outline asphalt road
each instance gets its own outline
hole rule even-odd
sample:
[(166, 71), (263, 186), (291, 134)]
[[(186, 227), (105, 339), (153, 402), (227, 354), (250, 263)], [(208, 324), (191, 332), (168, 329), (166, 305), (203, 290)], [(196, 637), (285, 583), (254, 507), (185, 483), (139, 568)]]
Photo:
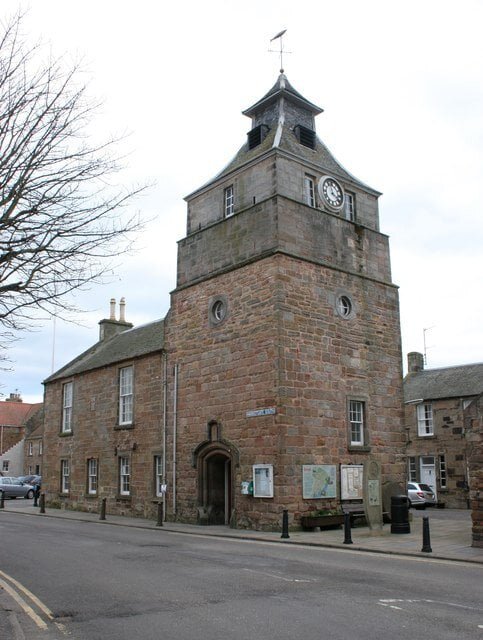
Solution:
[[(483, 640), (483, 566), (431, 559), (400, 557), (340, 550), (223, 539), (171, 533), (161, 529), (155, 531), (3, 513), (0, 517), (0, 582), (32, 606), (47, 627), (40, 632), (36, 622), (4, 588), (0, 590), (0, 637), (14, 640), (69, 637), (73, 640), (205, 640), (229, 640), (315, 638), (319, 640), (375, 640), (390, 638), (418, 640)], [(48, 611), (41, 611), (22, 588), (27, 589)]]

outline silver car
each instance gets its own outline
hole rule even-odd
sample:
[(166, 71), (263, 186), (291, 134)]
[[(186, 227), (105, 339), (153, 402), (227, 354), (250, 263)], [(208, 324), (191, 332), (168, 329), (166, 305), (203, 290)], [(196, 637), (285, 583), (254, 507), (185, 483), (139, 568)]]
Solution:
[(19, 478), (13, 477), (5, 477), (0, 477), (0, 491), (4, 491), (4, 498), (13, 498), (22, 497), (28, 499), (33, 499), (35, 489), (32, 485), (22, 482)]
[(427, 506), (437, 505), (436, 497), (430, 486), (424, 483), (418, 483), (412, 482), (407, 484), (407, 495), (410, 507), (412, 506), (416, 508), (423, 509)]

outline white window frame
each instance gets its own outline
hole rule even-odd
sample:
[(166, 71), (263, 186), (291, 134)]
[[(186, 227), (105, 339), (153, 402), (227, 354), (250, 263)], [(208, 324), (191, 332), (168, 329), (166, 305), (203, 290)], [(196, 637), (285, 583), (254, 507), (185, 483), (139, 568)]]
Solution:
[(68, 382), (63, 385), (63, 400), (62, 423), (62, 433), (72, 433), (72, 418), (73, 396), (73, 382)]
[(417, 412), (418, 434), (419, 437), (429, 437), (434, 435), (433, 420), (433, 416), (432, 403), (425, 402), (417, 405), (416, 408)]
[(345, 219), (351, 221), (355, 221), (355, 195), (352, 193), (346, 191), (344, 199), (344, 215)]
[(90, 458), (87, 465), (88, 481), (88, 495), (96, 495), (98, 490), (98, 460), (95, 458)]
[(39, 455), (43, 455), (43, 442), (41, 439), (39, 442)]
[(8, 472), (9, 470), (9, 465), (10, 461), (6, 459), (5, 458), (2, 462), (2, 471)]
[(304, 177), (304, 200), (307, 205), (311, 207), (316, 207), (315, 186), (315, 178), (306, 174)]
[(350, 436), (350, 446), (364, 446), (365, 442), (364, 434), (365, 424), (365, 402), (360, 400), (349, 400), (348, 412)]
[(233, 185), (230, 185), (224, 189), (224, 217), (226, 218), (232, 216), (234, 213), (234, 189)]
[(440, 488), (442, 489), (446, 489), (447, 487), (447, 476), (446, 459), (444, 454), (440, 454), (439, 457), (439, 470)]
[(163, 470), (163, 455), (155, 455), (154, 458), (155, 487), (155, 495), (158, 497), (164, 497), (163, 485), (164, 485), (163, 479), (164, 475)]
[(417, 482), (417, 466), (416, 457), (412, 456), (408, 457), (408, 481), (411, 482)]
[(68, 494), (70, 490), (70, 469), (69, 460), (63, 459), (61, 462), (61, 493)]
[(130, 496), (130, 460), (128, 456), (119, 456), (119, 492), (121, 496)]
[(30, 442), (28, 444), (28, 456), (33, 456), (33, 444), (34, 443)]
[(127, 425), (132, 424), (133, 420), (133, 365), (119, 369), (119, 425)]
[(257, 464), (253, 466), (253, 497), (269, 498), (274, 498), (273, 479), (273, 465), (269, 464)]

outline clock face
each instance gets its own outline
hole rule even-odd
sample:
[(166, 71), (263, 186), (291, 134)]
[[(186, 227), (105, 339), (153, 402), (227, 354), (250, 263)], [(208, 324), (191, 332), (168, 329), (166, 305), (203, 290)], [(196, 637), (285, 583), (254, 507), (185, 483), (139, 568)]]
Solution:
[(328, 206), (333, 209), (338, 210), (342, 208), (344, 200), (344, 194), (342, 186), (333, 178), (329, 176), (323, 176), (319, 182), (319, 194)]

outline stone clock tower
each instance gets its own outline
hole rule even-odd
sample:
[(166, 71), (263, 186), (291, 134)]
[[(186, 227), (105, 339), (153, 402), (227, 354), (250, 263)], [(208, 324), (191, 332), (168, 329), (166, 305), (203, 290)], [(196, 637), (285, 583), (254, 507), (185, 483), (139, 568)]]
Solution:
[[(323, 111), (296, 91), (282, 73), (270, 91), (244, 113), (253, 122), (246, 140), (232, 161), (213, 179), (188, 196), (187, 236), (179, 242), (177, 279), (166, 329), (170, 384), (169, 420), (174, 428), (167, 441), (168, 516), (192, 522), (207, 522), (254, 528), (274, 528), (280, 525), (282, 509), (287, 509), (294, 525), (305, 511), (339, 506), (341, 499), (340, 465), (361, 465), (373, 459), (380, 464), (383, 483), (403, 478), (402, 384), (398, 292), (391, 279), (388, 237), (379, 231), (378, 192), (353, 177), (335, 159), (316, 134), (314, 118)], [(321, 469), (328, 479), (324, 488), (314, 493), (303, 481), (304, 474)]]

